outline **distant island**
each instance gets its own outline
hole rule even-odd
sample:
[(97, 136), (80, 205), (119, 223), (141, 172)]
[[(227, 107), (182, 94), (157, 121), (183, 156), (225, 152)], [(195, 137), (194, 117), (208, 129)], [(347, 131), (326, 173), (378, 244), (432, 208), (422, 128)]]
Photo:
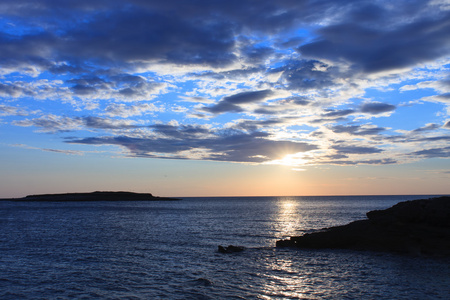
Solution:
[(40, 202), (48, 201), (57, 202), (80, 201), (168, 201), (181, 200), (177, 198), (173, 198), (153, 196), (151, 193), (139, 193), (119, 191), (120, 192), (104, 191), (95, 191), (97, 192), (85, 193), (73, 193), (53, 194), (49, 194), (29, 195), (25, 197), (21, 198), (16, 198), (2, 199), (0, 200), (19, 201), (27, 201)]
[(287, 247), (317, 249), (325, 248), (338, 249), (366, 250), (418, 255), (433, 255), (450, 257), (450, 196), (444, 196), (435, 198), (401, 202), (387, 209), (371, 211), (366, 214), (368, 219), (355, 221), (346, 225), (326, 228), (319, 231), (298, 236), (285, 240), (276, 241), (276, 247)]

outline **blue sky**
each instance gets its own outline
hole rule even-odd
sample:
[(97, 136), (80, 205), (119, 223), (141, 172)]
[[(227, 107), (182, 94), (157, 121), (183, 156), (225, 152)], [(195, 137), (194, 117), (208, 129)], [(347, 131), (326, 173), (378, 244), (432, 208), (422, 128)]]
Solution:
[(29, 193), (104, 190), (134, 190), (169, 196), (226, 195), (414, 194), (450, 193), (450, 116), (450, 2), (445, 0), (417, 1), (274, 1), (231, 0), (101, 1), (37, 1), (17, 0), (0, 3), (0, 114), (1, 196), (21, 196)]

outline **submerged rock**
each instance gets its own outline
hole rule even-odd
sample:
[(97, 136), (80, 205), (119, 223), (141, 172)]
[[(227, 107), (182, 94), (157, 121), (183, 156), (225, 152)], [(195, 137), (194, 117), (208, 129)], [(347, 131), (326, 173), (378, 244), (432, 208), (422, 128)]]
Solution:
[(195, 280), (195, 283), (199, 284), (197, 285), (208, 286), (212, 286), (213, 284), (213, 282), (212, 281), (205, 278), (199, 278)]
[(241, 246), (236, 246), (230, 245), (226, 247), (219, 245), (218, 248), (218, 252), (223, 253), (232, 253), (241, 252), (245, 250), (245, 247)]
[(383, 251), (417, 255), (421, 254), (450, 256), (450, 197), (441, 197), (428, 199), (401, 202), (388, 209), (367, 212), (368, 219), (351, 222), (346, 225), (329, 228), (284, 240), (277, 241), (276, 246), (281, 247), (312, 248), (330, 248), (364, 250)]

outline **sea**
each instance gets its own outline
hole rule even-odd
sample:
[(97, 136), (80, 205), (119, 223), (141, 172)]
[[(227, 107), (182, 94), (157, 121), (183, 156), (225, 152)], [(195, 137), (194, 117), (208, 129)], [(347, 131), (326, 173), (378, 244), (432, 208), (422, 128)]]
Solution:
[[(384, 209), (402, 201), (429, 198), (433, 195), (404, 196), (249, 197), (219, 197), (183, 198), (179, 201), (138, 202), (133, 201), (103, 202), (24, 202), (0, 201), (0, 299), (252, 299), (450, 299), (450, 259), (442, 257), (412, 256), (366, 251), (335, 250), (329, 249), (318, 250), (275, 248), (276, 241), (327, 227), (345, 224), (352, 221), (366, 218), (365, 213), (371, 210)], [(246, 247), (242, 252), (226, 254), (217, 252), (219, 246), (233, 245)]]

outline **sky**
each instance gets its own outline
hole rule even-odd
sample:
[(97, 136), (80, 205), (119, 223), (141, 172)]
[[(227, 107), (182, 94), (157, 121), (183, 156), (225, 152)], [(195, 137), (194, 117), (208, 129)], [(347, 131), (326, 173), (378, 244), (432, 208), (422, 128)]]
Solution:
[(164, 0), (66, 0), (13, 0), (0, 3), (0, 197), (21, 197), (29, 194), (113, 190), (147, 192), (161, 196), (257, 196), (411, 194), (450, 194), (450, 0), (417, 1), (257, 0)]

